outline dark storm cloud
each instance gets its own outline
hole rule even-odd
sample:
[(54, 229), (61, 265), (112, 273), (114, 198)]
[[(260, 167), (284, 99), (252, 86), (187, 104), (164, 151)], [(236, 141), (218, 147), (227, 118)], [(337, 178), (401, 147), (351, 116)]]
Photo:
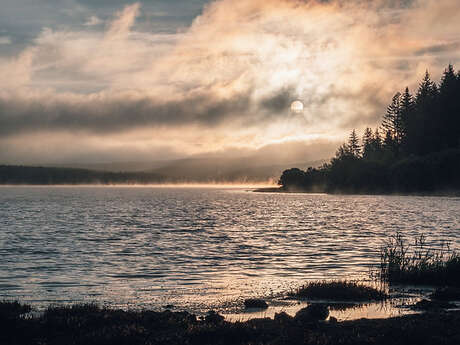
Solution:
[(262, 109), (268, 110), (268, 111), (277, 113), (284, 111), (288, 109), (293, 100), (297, 98), (295, 94), (294, 88), (284, 88), (284, 89), (263, 98), (260, 103)]
[(420, 49), (415, 52), (415, 55), (438, 54), (441, 53), (446, 53), (455, 52), (459, 50), (460, 46), (460, 41), (456, 41), (456, 42), (445, 43), (441, 44), (437, 44)]
[[(84, 98), (78, 101), (63, 97), (46, 101), (44, 99), (34, 100), (0, 98), (0, 135), (4, 137), (13, 136), (25, 133), (39, 133), (45, 131), (81, 131), (99, 134), (110, 134), (148, 127), (170, 127), (194, 125), (202, 125), (206, 127), (213, 127), (228, 123), (235, 122), (242, 126), (252, 126), (287, 115), (291, 102), (297, 98), (293, 88), (283, 88), (256, 102), (250, 90), (224, 99), (219, 99), (210, 94), (165, 101), (145, 97), (133, 99), (126, 96), (102, 98), (91, 100)], [(367, 92), (358, 95), (350, 91), (331, 88), (329, 93), (321, 97), (304, 99), (306, 107), (322, 107), (344, 98), (356, 100), (356, 112), (344, 114), (336, 113), (332, 119), (327, 113), (316, 113), (306, 118), (306, 122), (336, 121), (339, 127), (347, 129), (357, 126), (364, 121), (368, 123), (377, 122), (381, 115), (379, 110), (384, 109), (387, 100), (380, 94), (377, 86), (367, 86)]]
[(23, 133), (47, 131), (86, 131), (96, 133), (114, 133), (139, 128), (161, 126), (174, 126), (200, 124), (215, 126), (228, 120), (240, 118), (247, 112), (250, 106), (250, 100), (249, 95), (240, 95), (232, 98), (221, 100), (210, 98), (205, 96), (191, 97), (168, 102), (156, 102), (147, 98), (131, 100), (125, 98), (78, 102), (71, 102), (64, 100), (45, 101), (0, 100), (0, 135), (5, 136), (17, 135)]

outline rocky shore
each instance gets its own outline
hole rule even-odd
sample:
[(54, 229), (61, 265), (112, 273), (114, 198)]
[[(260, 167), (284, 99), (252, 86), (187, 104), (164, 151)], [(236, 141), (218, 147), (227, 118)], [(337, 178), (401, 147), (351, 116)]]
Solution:
[(33, 316), (29, 314), (30, 307), (14, 302), (2, 302), (0, 310), (0, 344), (10, 345), (37, 344), (43, 345), (80, 344), (90, 345), (109, 344), (113, 345), (120, 344), (182, 344), (245, 344), (383, 344), (460, 344), (460, 311), (449, 311), (437, 310), (420, 314), (384, 319), (365, 319), (339, 322), (335, 319), (323, 320), (328, 315), (327, 308), (302, 309), (295, 317), (282, 313), (276, 314), (274, 318), (253, 319), (245, 322), (228, 322), (219, 314), (211, 312), (201, 318), (186, 312), (123, 311), (105, 308), (94, 305), (76, 305), (68, 307), (50, 307), (42, 314)]

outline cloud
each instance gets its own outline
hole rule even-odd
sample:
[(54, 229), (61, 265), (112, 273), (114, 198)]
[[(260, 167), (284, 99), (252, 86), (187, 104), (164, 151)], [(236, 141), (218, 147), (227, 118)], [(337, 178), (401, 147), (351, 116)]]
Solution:
[(94, 15), (90, 16), (92, 17), (89, 17), (86, 23), (83, 24), (86, 26), (95, 26), (100, 24), (104, 22), (98, 17)]
[[(44, 28), (31, 45), (15, 57), (0, 59), (0, 73), (6, 77), (0, 88), (0, 139), (11, 148), (20, 143), (14, 138), (45, 134), (61, 138), (77, 132), (82, 141), (100, 136), (99, 145), (118, 148), (117, 142), (126, 144), (125, 134), (133, 141), (137, 133), (151, 133), (142, 138), (144, 145), (157, 153), (156, 147), (169, 146), (168, 152), (195, 154), (237, 146), (251, 149), (280, 142), (324, 139), (335, 142), (353, 127), (375, 126), (394, 92), (407, 86), (414, 89), (426, 67), (432, 70), (436, 79), (448, 62), (456, 63), (460, 58), (460, 36), (458, 29), (460, 5), (448, 0), (389, 1), (250, 0), (242, 2), (222, 0), (209, 3), (186, 31), (171, 33), (140, 31), (136, 28), (136, 21), (141, 15), (146, 17), (139, 2), (129, 5), (117, 12), (105, 26), (100, 25), (99, 15), (91, 14), (86, 24), (98, 26), (79, 30)], [(294, 116), (289, 113), (289, 104), (297, 98), (305, 104), (304, 116)], [(149, 135), (162, 138), (163, 142), (150, 140)]]
[(0, 45), (7, 45), (12, 43), (11, 38), (8, 36), (0, 36)]
[(460, 41), (455, 41), (457, 42), (452, 42), (446, 43), (436, 44), (419, 49), (414, 53), (417, 55), (437, 54), (444, 53), (456, 53), (458, 54), (460, 50)]
[(136, 18), (139, 14), (140, 7), (140, 3), (136, 3), (131, 5), (127, 6), (121, 11), (117, 13), (115, 18), (108, 28), (106, 35), (108, 39), (121, 39), (125, 37), (129, 34), (132, 27), (134, 23)]
[(236, 113), (247, 111), (249, 100), (247, 95), (226, 99), (217, 99), (204, 95), (198, 95), (184, 98), (179, 101), (167, 101), (149, 98), (132, 94), (121, 94), (106, 96), (102, 95), (89, 99), (84, 96), (69, 95), (57, 97), (53, 95), (49, 100), (44, 100), (41, 93), (38, 97), (16, 98), (14, 103), (9, 98), (4, 99), (0, 98), (0, 135), (4, 137), (18, 134), (45, 131), (78, 131), (103, 134), (126, 131), (138, 128), (149, 127), (157, 127), (201, 124), (212, 127), (221, 123), (230, 115), (234, 118)]

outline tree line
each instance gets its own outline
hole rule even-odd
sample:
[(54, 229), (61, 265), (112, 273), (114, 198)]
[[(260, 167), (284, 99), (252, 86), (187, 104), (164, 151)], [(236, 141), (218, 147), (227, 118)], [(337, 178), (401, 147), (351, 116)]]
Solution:
[(432, 81), (430, 75), (427, 71), (415, 94), (411, 94), (407, 86), (403, 92), (397, 92), (393, 97), (382, 119), (381, 125), (375, 129), (366, 128), (360, 141), (355, 130), (352, 131), (347, 142), (340, 146), (331, 161), (318, 168), (309, 168), (305, 171), (296, 168), (285, 170), (280, 178), (279, 183), (284, 190), (300, 190), (318, 192), (374, 192), (378, 193), (397, 192), (420, 192), (452, 189), (460, 190), (460, 72), (456, 72), (450, 63), (443, 74), (439, 84)]
[(165, 182), (166, 178), (157, 174), (148, 172), (109, 172), (70, 168), (38, 167), (0, 165), (0, 184), (9, 184), (13, 185), (22, 184), (52, 185), (56, 184), (58, 185), (67, 184), (71, 185), (78, 184), (148, 184)]

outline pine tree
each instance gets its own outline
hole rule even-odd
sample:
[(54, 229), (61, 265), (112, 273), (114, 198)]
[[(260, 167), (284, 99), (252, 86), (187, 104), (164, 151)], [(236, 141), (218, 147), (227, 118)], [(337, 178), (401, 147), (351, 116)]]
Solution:
[(395, 142), (399, 143), (402, 137), (402, 132), (401, 109), (401, 93), (397, 92), (393, 97), (390, 105), (388, 106), (387, 111), (383, 117), (382, 126), (385, 132), (390, 132), (391, 136), (394, 138)]
[(344, 143), (338, 148), (335, 155), (335, 159), (340, 160), (344, 158), (344, 157), (351, 156), (351, 153), (347, 144)]
[(382, 146), (383, 146), (382, 150), (384, 154), (385, 160), (390, 161), (394, 160), (395, 156), (396, 156), (397, 144), (390, 130), (387, 130)]
[(414, 128), (412, 128), (412, 133), (413, 141), (412, 146), (413, 153), (422, 155), (431, 152), (439, 151), (440, 141), (439, 130), (440, 126), (439, 113), (437, 104), (438, 98), (438, 88), (435, 83), (431, 81), (430, 74), (426, 70), (425, 76), (419, 86), (415, 100), (415, 112), (416, 112)]
[(441, 79), (440, 90), (441, 93), (446, 91), (446, 89), (455, 88), (455, 87), (457, 80), (457, 76), (455, 72), (454, 68), (452, 64), (449, 64), (447, 68), (445, 70)]
[(404, 152), (408, 152), (407, 148), (409, 144), (408, 141), (408, 133), (410, 130), (411, 123), (414, 119), (415, 103), (413, 97), (410, 93), (407, 86), (401, 98), (401, 126), (400, 130), (401, 134), (400, 142)]
[(379, 130), (377, 127), (374, 132), (374, 138), (373, 143), (376, 149), (381, 150), (382, 146), (382, 141)]
[(356, 133), (355, 129), (353, 129), (350, 135), (348, 143), (348, 149), (352, 156), (353, 155), (355, 157), (360, 157), (360, 149), (359, 140), (356, 134)]
[(434, 97), (437, 93), (437, 88), (436, 84), (432, 81), (429, 73), (426, 69), (425, 75), (421, 83), (420, 82), (419, 88), (417, 92), (416, 99), (417, 106), (421, 105), (421, 103), (428, 101)]
[(382, 150), (383, 152), (382, 145), (382, 139), (378, 128), (376, 128), (374, 132), (374, 138), (373, 136), (372, 146), (374, 159), (381, 159), (382, 155)]
[(386, 133), (383, 143), (383, 146), (386, 148), (392, 148), (394, 141), (393, 137), (390, 131), (388, 130)]
[(441, 80), (439, 95), (440, 112), (439, 125), (441, 140), (441, 148), (456, 148), (459, 143), (460, 138), (459, 134), (460, 128), (459, 129), (460, 105), (457, 98), (460, 96), (459, 83), (453, 65), (450, 64), (445, 70)]
[(363, 158), (366, 159), (370, 159), (373, 155), (373, 142), (374, 138), (373, 136), (372, 129), (368, 127), (365, 130), (362, 141), (363, 154)]

